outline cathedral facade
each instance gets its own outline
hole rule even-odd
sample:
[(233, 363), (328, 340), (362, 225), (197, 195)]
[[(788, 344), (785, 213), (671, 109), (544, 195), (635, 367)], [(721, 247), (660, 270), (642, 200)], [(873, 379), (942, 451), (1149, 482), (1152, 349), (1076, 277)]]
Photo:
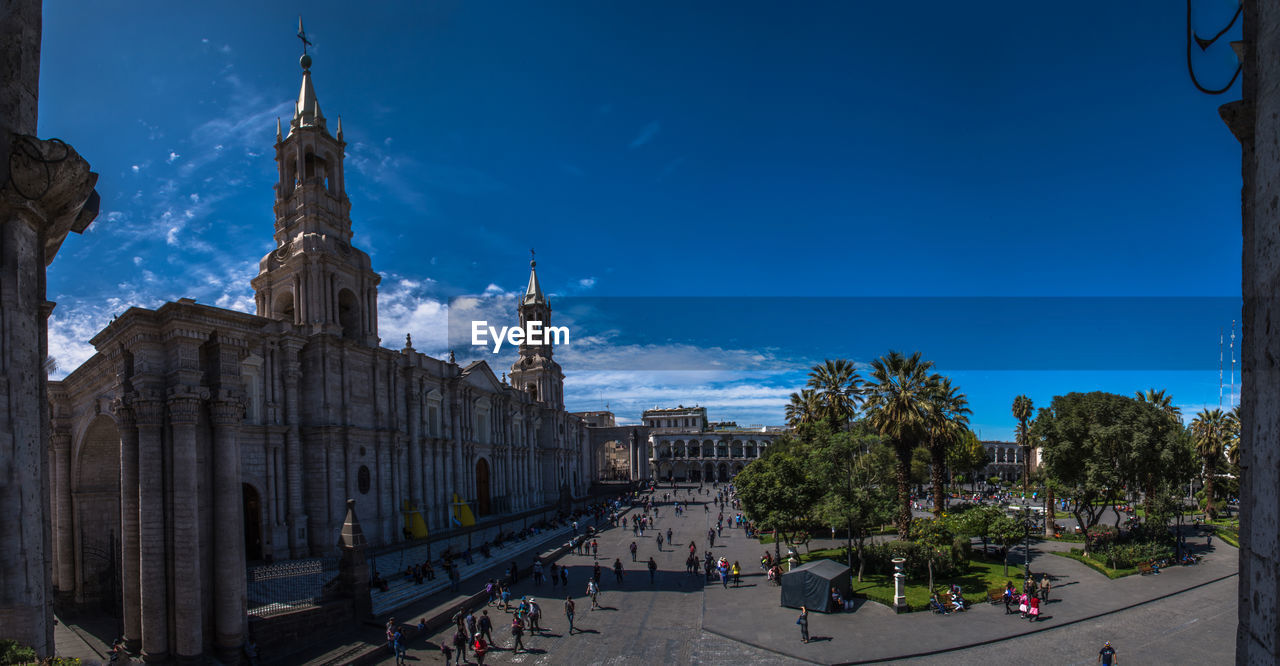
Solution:
[[(62, 380), (49, 382), (52, 427), (49, 445), (54, 588), (61, 597), (80, 603), (102, 603), (122, 608), (125, 638), (157, 661), (215, 653), (234, 662), (245, 636), (246, 563), (332, 555), (351, 497), (366, 536), (373, 547), (402, 541), (407, 525), (422, 525), (434, 535), (454, 528), (461, 506), (481, 524), (586, 493), (595, 469), (583, 421), (563, 410), (563, 377), (550, 345), (522, 345), (508, 383), (482, 361), (464, 366), (416, 352), (408, 339), (399, 351), (379, 346), (377, 275), (367, 254), (353, 246), (341, 121), (331, 134), (312, 85), (309, 57), (304, 56), (301, 92), (287, 132), (277, 125), (274, 250), (260, 260), (254, 315), (181, 300), (154, 309), (130, 308), (91, 340), (98, 353)], [(528, 286), (519, 306), (519, 321), (550, 322), (551, 309), (532, 264)]]

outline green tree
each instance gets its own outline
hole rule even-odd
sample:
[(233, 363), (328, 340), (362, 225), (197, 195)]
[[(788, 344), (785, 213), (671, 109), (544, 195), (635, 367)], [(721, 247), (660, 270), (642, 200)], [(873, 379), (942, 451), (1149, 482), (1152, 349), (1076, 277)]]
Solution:
[(954, 473), (961, 474), (975, 482), (979, 479), (979, 474), (990, 461), (985, 448), (973, 432), (966, 429), (948, 450), (947, 457), (947, 465)]
[(1234, 420), (1229, 413), (1225, 413), (1220, 409), (1206, 410), (1200, 412), (1192, 421), (1191, 429), (1194, 439), (1196, 451), (1203, 463), (1205, 510), (1210, 519), (1217, 518), (1217, 510), (1214, 502), (1217, 471), (1224, 460), (1226, 452), (1234, 448), (1238, 434), (1233, 425)]
[(896, 458), (895, 472), (897, 484), (898, 506), (897, 526), (900, 539), (906, 539), (911, 524), (910, 491), (909, 487), (912, 452), (923, 438), (927, 422), (927, 391), (932, 379), (929, 373), (933, 363), (922, 359), (919, 351), (908, 357), (895, 350), (873, 361), (870, 381), (865, 385), (866, 407), (866, 420), (893, 448)]
[(806, 534), (814, 524), (814, 508), (822, 493), (816, 476), (809, 473), (804, 443), (793, 438), (781, 438), (766, 449), (767, 453), (749, 464), (735, 478), (735, 486), (747, 515), (761, 527), (775, 531), (775, 551), (780, 560), (780, 542), (795, 543), (797, 535)]
[(931, 479), (935, 515), (939, 515), (947, 509), (944, 482), (948, 452), (967, 430), (968, 416), (972, 412), (967, 406), (967, 397), (953, 386), (949, 378), (935, 376), (928, 389), (926, 400), (926, 423), (927, 445), (930, 453)]
[(827, 423), (833, 432), (845, 430), (855, 415), (860, 401), (859, 390), (862, 381), (853, 363), (843, 359), (834, 360), (826, 359), (823, 364), (812, 366), (807, 385), (816, 392), (819, 418)]
[(1033, 404), (1031, 399), (1025, 395), (1019, 395), (1013, 400), (1012, 410), (1013, 416), (1019, 421), (1016, 430), (1016, 436), (1017, 444), (1022, 448), (1023, 458), (1023, 493), (1028, 492), (1030, 464), (1031, 440), (1029, 425), (1032, 414)]
[(936, 519), (918, 519), (913, 521), (911, 529), (911, 539), (927, 547), (930, 551), (927, 559), (929, 591), (931, 595), (934, 589), (933, 566), (934, 557), (944, 548), (950, 549), (954, 536), (946, 520)]
[(1158, 390), (1153, 388), (1143, 392), (1141, 391), (1135, 392), (1135, 398), (1141, 402), (1145, 402), (1151, 404), (1159, 409), (1177, 423), (1181, 425), (1181, 413), (1180, 408), (1173, 404), (1171, 396), (1167, 395), (1165, 389)]
[(804, 389), (798, 393), (791, 393), (789, 402), (785, 408), (785, 416), (788, 426), (792, 428), (818, 420), (821, 408), (820, 399), (816, 391), (809, 389)]
[(1004, 575), (1008, 577), (1008, 557), (1009, 551), (1026, 537), (1026, 526), (1021, 520), (1000, 512), (999, 516), (993, 519), (989, 527), (988, 535), (995, 542), (1001, 546), (1004, 568)]
[(893, 455), (890, 448), (880, 445), (877, 437), (842, 432), (814, 442), (809, 454), (810, 466), (825, 490), (817, 506), (817, 515), (824, 523), (844, 526), (846, 530), (847, 546), (846, 554), (851, 568), (855, 549), (858, 559), (857, 580), (862, 581), (865, 560), (864, 547), (872, 528), (893, 520), (895, 503), (892, 482)]
[(1049, 408), (1041, 410), (1032, 429), (1043, 447), (1045, 472), (1064, 489), (1070, 498), (1070, 508), (1086, 537), (1085, 552), (1089, 551), (1089, 533), (1096, 525), (1107, 505), (1116, 506), (1124, 487), (1137, 485), (1151, 475), (1164, 480), (1178, 464), (1179, 430), (1159, 409), (1149, 404), (1114, 394), (1095, 392), (1091, 393), (1074, 393), (1054, 397)]
[(954, 516), (953, 529), (956, 533), (982, 539), (984, 556), (987, 550), (988, 543), (995, 521), (1005, 514), (998, 506), (986, 505), (979, 505)]

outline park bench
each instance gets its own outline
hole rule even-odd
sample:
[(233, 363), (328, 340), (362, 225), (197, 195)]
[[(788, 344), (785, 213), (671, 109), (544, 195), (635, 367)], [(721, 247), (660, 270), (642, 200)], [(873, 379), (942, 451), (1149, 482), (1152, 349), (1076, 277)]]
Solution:
[(1004, 588), (991, 588), (987, 594), (987, 598), (990, 603), (998, 605), (1003, 603), (1004, 599)]
[(1142, 562), (1137, 565), (1137, 569), (1140, 575), (1146, 575), (1155, 573), (1155, 570), (1152, 566), (1150, 562)]

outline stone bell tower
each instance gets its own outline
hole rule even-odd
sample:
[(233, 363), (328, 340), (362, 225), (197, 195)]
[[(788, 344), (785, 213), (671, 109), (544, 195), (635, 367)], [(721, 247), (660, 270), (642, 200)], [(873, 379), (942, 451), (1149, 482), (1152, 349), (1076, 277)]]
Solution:
[(351, 245), (350, 203), (345, 190), (344, 169), (345, 145), (340, 117), (337, 123), (336, 136), (330, 134), (315, 93), (310, 68), (313, 60), (305, 52), (299, 61), (303, 70), (301, 88), (287, 137), (283, 133), (278, 119), (275, 149), (280, 181), (275, 186), (275, 215), (274, 236), (277, 247), (260, 260), (260, 273), (251, 283), (256, 293), (257, 314), (304, 327), (308, 335), (331, 334), (369, 346), (377, 346), (377, 286), (381, 277), (372, 270), (369, 256)]
[[(544, 344), (533, 345), (524, 340), (520, 345), (518, 358), (512, 366), (510, 377), (513, 386), (529, 393), (535, 399), (557, 409), (563, 409), (563, 373), (560, 366), (553, 359), (554, 347), (550, 340), (543, 340)], [(540, 287), (536, 273), (536, 261), (530, 261), (531, 270), (526, 293), (522, 298), (518, 309), (521, 328), (528, 331), (530, 322), (540, 322), (544, 330), (551, 325), (551, 307)]]

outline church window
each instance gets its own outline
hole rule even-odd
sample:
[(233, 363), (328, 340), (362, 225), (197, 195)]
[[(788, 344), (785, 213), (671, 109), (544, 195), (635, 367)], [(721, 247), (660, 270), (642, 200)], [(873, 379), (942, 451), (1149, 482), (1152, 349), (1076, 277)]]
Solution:
[(356, 296), (348, 289), (344, 289), (339, 293), (338, 312), (339, 323), (342, 328), (342, 334), (345, 339), (355, 340), (359, 338), (360, 328), (360, 314)]
[(357, 475), (358, 489), (361, 494), (368, 494), (371, 486), (371, 476), (369, 468), (363, 464), (359, 469)]

